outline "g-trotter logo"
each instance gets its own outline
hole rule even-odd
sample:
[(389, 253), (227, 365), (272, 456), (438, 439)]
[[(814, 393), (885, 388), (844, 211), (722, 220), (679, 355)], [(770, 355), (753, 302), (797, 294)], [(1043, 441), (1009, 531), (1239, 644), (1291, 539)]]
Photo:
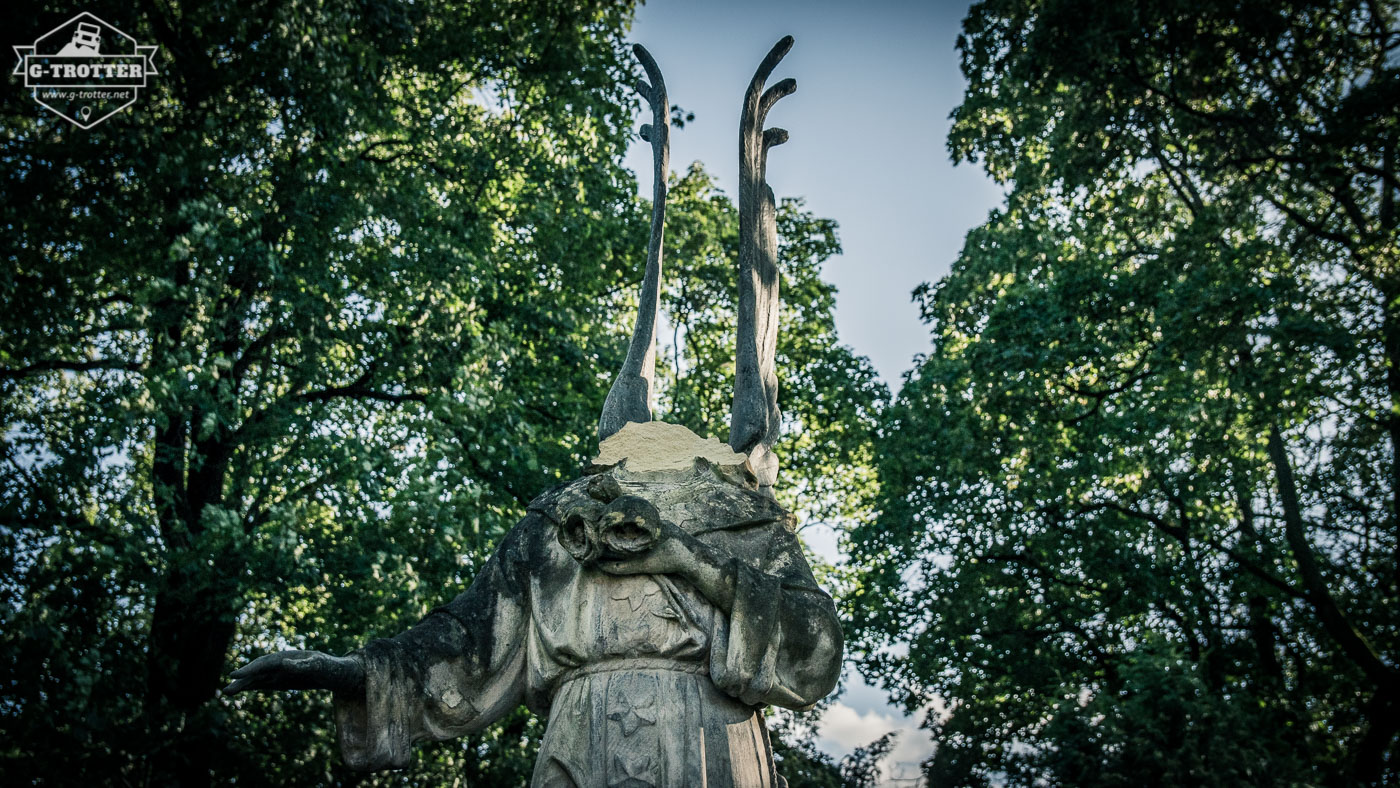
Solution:
[(149, 75), (158, 74), (151, 59), (158, 47), (140, 45), (129, 35), (91, 14), (83, 12), (35, 40), (32, 45), (13, 47), (20, 58), (13, 75), (23, 75), (25, 87), (32, 90), (35, 100), (41, 105), (84, 129), (89, 129), (135, 102)]

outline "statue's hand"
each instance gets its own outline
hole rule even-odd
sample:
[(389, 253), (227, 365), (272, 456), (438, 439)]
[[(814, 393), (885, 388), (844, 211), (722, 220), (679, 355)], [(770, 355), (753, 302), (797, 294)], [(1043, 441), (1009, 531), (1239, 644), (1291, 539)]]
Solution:
[(365, 672), (362, 663), (354, 657), (337, 657), (317, 651), (292, 650), (265, 655), (230, 673), (234, 680), (224, 690), (225, 694), (234, 694), (246, 690), (329, 689), (337, 692), (358, 693), (363, 691), (365, 684)]
[(689, 582), (722, 611), (731, 613), (734, 601), (735, 577), (730, 566), (732, 559), (700, 541), (674, 524), (662, 520), (657, 534), (649, 549), (636, 556), (597, 561), (596, 567), (602, 571), (615, 575), (656, 574), (674, 575)]
[(657, 533), (642, 552), (623, 557), (613, 557), (608, 560), (600, 560), (596, 565), (601, 571), (616, 575), (649, 574), (685, 574), (687, 568), (695, 562), (693, 538), (671, 522), (659, 521)]

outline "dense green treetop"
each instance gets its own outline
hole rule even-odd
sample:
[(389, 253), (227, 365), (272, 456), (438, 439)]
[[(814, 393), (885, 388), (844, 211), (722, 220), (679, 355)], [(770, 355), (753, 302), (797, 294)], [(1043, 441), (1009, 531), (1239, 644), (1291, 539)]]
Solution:
[[(479, 736), (425, 748), (412, 771), (360, 779), (338, 766), (327, 699), (316, 692), (217, 696), (229, 668), (275, 648), (306, 647), (344, 654), (369, 638), (395, 634), (458, 592), (534, 494), (577, 473), (593, 452), (594, 424), (632, 323), (650, 213), (619, 160), (634, 130), (633, 63), (623, 39), (633, 11), (628, 3), (331, 2), (91, 4), (43, 11), (35, 35), (84, 10), (159, 48), (156, 75), (133, 107), (87, 132), (46, 113), (21, 89), (0, 97), (0, 197), (4, 203), (0, 277), (0, 540), (1, 772), (13, 782), (158, 784), (523, 783), (543, 724), (521, 711)], [(791, 503), (809, 517), (850, 515), (868, 504), (873, 414), (884, 395), (865, 362), (835, 344), (832, 289), (818, 278), (821, 262), (838, 251), (834, 225), (786, 205), (781, 218), (789, 302), (782, 329)], [(668, 413), (696, 430), (720, 435), (727, 399), (701, 411), (682, 392), (704, 380), (730, 389), (735, 240), (733, 209), (699, 170), (684, 178), (694, 201), (673, 207), (676, 225), (713, 229), (670, 237), (668, 298), (684, 337)]]
[(969, 87), (949, 140), (955, 157), (979, 161), (1010, 189), (1006, 205), (971, 233), (950, 276), (918, 293), (934, 342), (882, 424), (880, 517), (851, 535), (855, 564), (850, 606), (863, 663), (913, 709), (941, 696), (950, 711), (930, 721), (938, 748), (928, 767), (934, 784), (1179, 785), (1380, 784), (1394, 779), (1400, 645), (1400, 497), (1400, 279), (1396, 213), (1400, 27), (1395, 3), (989, 2), (971, 8), (960, 44)]
[[(227, 663), (272, 648), (310, 643), (335, 651), (399, 630), (468, 578), (473, 564), (542, 485), (573, 470), (584, 452), (599, 373), (613, 359), (619, 307), (646, 229), (633, 208), (633, 180), (616, 164), (631, 132), (630, 63), (622, 38), (631, 10), (620, 4), (334, 3), (83, 5), (145, 43), (159, 44), (157, 75), (134, 107), (87, 132), (42, 112), (22, 90), (3, 98), (4, 219), (0, 367), (6, 477), (5, 723), (10, 774), (160, 783), (282, 774), (287, 782), (325, 781), (324, 738), (271, 733), (327, 727), (319, 702), (298, 696), (215, 702)], [(50, 26), (78, 11), (48, 8)], [(264, 754), (272, 741), (309, 743)]]

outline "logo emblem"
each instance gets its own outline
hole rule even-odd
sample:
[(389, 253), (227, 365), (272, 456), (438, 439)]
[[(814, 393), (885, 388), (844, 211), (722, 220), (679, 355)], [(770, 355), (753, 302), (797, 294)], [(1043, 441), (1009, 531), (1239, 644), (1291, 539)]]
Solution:
[(89, 129), (134, 103), (148, 76), (158, 74), (151, 59), (158, 47), (139, 45), (133, 38), (86, 11), (76, 16), (40, 37), (31, 45), (13, 47), (20, 59), (12, 74), (24, 77), (24, 83), (39, 104), (83, 129)]

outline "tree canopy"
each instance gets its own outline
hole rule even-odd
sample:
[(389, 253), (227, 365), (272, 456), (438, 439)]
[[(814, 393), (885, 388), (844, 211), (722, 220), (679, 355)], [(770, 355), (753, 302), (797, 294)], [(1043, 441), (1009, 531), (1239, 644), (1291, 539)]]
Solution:
[[(2, 572), (3, 773), (23, 783), (358, 783), (338, 766), (327, 700), (311, 692), (218, 697), (229, 668), (273, 649), (304, 647), (344, 654), (369, 638), (395, 634), (461, 589), (531, 497), (586, 463), (605, 389), (623, 354), (645, 253), (648, 213), (620, 159), (634, 127), (633, 66), (623, 40), (633, 9), (620, 3), (355, 2), (90, 4), (45, 10), (54, 23), (88, 10), (160, 49), (161, 72), (134, 107), (87, 132), (42, 112), (22, 90), (0, 98), (0, 196), (6, 206), (0, 279), (0, 435)], [(797, 306), (784, 315), (794, 503), (808, 512), (868, 495), (872, 416), (884, 395), (866, 364), (835, 344), (831, 289), (817, 277), (821, 262), (836, 251), (835, 225), (788, 206), (783, 211), (784, 263)], [(683, 405), (685, 384), (732, 375), (732, 343), (701, 344), (702, 322), (732, 320), (734, 209), (693, 171), (694, 201), (672, 211), (677, 222), (722, 229), (693, 252), (675, 241), (672, 308), (686, 329), (672, 412), (695, 430), (715, 430), (718, 414)], [(367, 783), (479, 780), (498, 785), (524, 782), (543, 724), (521, 712), (474, 739), (424, 748), (413, 773), (372, 777)], [(853, 394), (827, 365), (836, 363), (862, 377)], [(851, 462), (829, 483), (827, 461)]]
[(955, 158), (980, 162), (1009, 189), (1006, 205), (970, 235), (950, 276), (917, 294), (934, 340), (882, 424), (880, 516), (851, 535), (855, 568), (849, 604), (862, 663), (913, 709), (943, 698), (949, 711), (930, 720), (937, 748), (928, 768), (933, 785), (1239, 785), (1381, 784), (1395, 781), (1400, 607), (1400, 326), (1396, 147), (1400, 140), (1400, 6), (1386, 2), (1155, 2), (1106, 4), (1059, 0), (986, 0), (970, 9), (959, 44), (969, 85), (949, 139)]
[(7, 750), (15, 776), (62, 768), (67, 777), (163, 782), (265, 777), (285, 758), (288, 781), (317, 782), (302, 762), (330, 763), (304, 747), (264, 756), (272, 730), (326, 724), (322, 712), (303, 697), (214, 700), (230, 659), (307, 641), (345, 652), (363, 637), (394, 633), (460, 581), (540, 483), (578, 464), (601, 359), (612, 359), (616, 309), (644, 228), (632, 210), (632, 180), (616, 165), (632, 125), (622, 34), (631, 12), (619, 4), (561, 5), (549, 16), (527, 3), (330, 3), (83, 6), (162, 50), (162, 74), (129, 112), (87, 132), (41, 113), (20, 90), (4, 98), (4, 240), (3, 379), (6, 551)]

